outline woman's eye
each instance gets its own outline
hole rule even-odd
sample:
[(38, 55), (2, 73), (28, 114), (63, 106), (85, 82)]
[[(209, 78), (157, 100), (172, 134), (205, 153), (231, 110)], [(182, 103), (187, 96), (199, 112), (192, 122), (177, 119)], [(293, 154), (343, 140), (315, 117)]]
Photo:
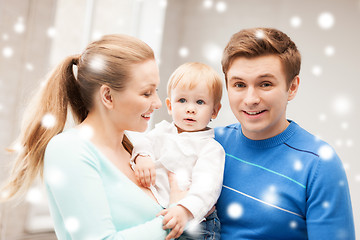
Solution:
[(179, 102), (181, 103), (185, 103), (186, 101), (186, 99), (182, 98), (178, 100), (180, 101)]
[(241, 88), (245, 87), (245, 84), (240, 82), (236, 83), (233, 85), (237, 88)]
[(204, 104), (206, 103), (202, 100), (197, 100), (196, 103), (200, 105)]
[(151, 92), (147, 92), (143, 94), (144, 96), (149, 97), (151, 96)]

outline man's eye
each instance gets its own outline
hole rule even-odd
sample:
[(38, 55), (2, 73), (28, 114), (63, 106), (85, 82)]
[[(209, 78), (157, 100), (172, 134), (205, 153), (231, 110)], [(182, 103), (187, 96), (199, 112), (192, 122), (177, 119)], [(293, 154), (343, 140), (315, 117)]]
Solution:
[(143, 94), (144, 96), (149, 97), (151, 96), (151, 92), (147, 92)]
[(202, 100), (197, 100), (196, 103), (200, 105), (204, 104), (206, 103)]
[(186, 101), (186, 99), (182, 98), (178, 100), (180, 103), (185, 103)]
[(263, 82), (261, 85), (261, 87), (268, 87), (273, 85), (269, 82)]

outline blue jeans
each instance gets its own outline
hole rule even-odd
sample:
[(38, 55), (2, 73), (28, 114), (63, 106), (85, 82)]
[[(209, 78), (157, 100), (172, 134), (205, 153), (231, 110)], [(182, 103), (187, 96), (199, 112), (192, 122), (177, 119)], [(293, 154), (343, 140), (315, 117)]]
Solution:
[(207, 215), (206, 220), (202, 221), (199, 225), (199, 229), (197, 231), (193, 231), (190, 233), (186, 231), (178, 238), (175, 240), (219, 240), (220, 238), (220, 231), (221, 227), (220, 223), (216, 210), (208, 216)]

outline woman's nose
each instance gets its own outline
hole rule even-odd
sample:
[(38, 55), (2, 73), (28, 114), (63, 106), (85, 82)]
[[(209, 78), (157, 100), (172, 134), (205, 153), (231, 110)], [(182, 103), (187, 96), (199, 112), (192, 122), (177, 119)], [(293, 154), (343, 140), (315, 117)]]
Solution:
[(155, 99), (153, 105), (154, 109), (159, 109), (162, 105), (162, 103), (158, 95), (159, 94), (156, 94)]

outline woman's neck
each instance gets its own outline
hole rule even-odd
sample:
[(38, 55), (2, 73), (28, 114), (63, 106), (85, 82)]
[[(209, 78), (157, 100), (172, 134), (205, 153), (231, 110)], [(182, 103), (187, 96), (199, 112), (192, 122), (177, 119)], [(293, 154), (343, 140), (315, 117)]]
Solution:
[(122, 142), (124, 135), (124, 131), (117, 129), (107, 116), (94, 112), (90, 112), (87, 117), (79, 126), (89, 126), (92, 132), (91, 142), (100, 147), (104, 148), (108, 148), (114, 151), (122, 151), (124, 148)]

